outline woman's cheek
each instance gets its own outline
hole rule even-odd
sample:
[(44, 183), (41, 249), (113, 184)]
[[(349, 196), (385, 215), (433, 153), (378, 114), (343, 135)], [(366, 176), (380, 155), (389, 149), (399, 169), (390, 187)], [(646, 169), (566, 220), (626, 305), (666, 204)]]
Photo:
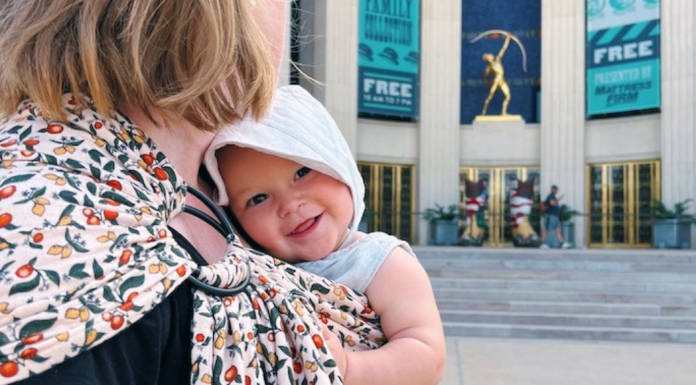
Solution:
[(259, 25), (266, 37), (272, 51), (274, 65), (276, 69), (279, 68), (285, 44), (286, 28), (286, 21), (288, 0), (255, 0), (255, 4), (253, 7), (253, 11)]

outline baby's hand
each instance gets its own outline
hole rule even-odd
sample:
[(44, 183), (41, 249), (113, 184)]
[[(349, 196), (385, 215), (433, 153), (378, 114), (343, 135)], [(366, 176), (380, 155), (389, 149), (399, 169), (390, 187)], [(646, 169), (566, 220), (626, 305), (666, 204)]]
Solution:
[(336, 362), (339, 373), (343, 376), (345, 382), (345, 376), (347, 372), (347, 361), (346, 352), (343, 347), (339, 339), (325, 326), (322, 330), (323, 337), (327, 348), (330, 352)]

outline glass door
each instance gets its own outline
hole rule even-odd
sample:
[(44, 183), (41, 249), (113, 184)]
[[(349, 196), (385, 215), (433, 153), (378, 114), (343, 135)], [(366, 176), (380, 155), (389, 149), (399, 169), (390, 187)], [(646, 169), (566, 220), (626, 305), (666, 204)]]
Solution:
[[(488, 188), (488, 200), (479, 210), (476, 219), (478, 224), (484, 231), (484, 246), (497, 247), (512, 247), (512, 221), (509, 204), (510, 194), (510, 189), (515, 186), (517, 180), (526, 181), (534, 177), (534, 207), (529, 219), (535, 231), (539, 232), (539, 215), (538, 211), (540, 174), (538, 168), (514, 167), (486, 168), (461, 167), (460, 172), (460, 207), (465, 210), (467, 197), (466, 184), (467, 179), (473, 182), (486, 180)], [(463, 222), (462, 227), (467, 225)]]
[(375, 231), (386, 232), (411, 243), (415, 241), (415, 230), (414, 209), (415, 205), (414, 186), (414, 167), (407, 165), (393, 165), (369, 163), (357, 163), (365, 184), (365, 197), (366, 211), (363, 217), (365, 227), (361, 230), (370, 232)]
[(588, 223), (589, 243), (590, 247), (650, 247), (652, 240), (651, 208), (653, 201), (660, 199), (660, 161), (651, 161), (649, 162), (634, 162), (626, 163), (589, 165), (587, 173), (589, 191), (587, 206), (590, 219)]

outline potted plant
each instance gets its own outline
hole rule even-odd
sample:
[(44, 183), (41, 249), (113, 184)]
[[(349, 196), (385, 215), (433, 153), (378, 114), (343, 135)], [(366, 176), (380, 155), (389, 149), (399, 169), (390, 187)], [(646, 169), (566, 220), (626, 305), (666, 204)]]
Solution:
[(690, 204), (693, 199), (687, 199), (675, 204), (673, 209), (668, 208), (662, 201), (654, 201), (652, 207), (653, 229), (653, 247), (658, 248), (674, 248), (689, 249), (691, 246), (691, 225), (696, 223), (696, 215), (687, 213)]
[(560, 207), (559, 219), (561, 223), (561, 226), (563, 238), (566, 243), (573, 245), (575, 244), (574, 239), (574, 224), (572, 221), (573, 217), (579, 214), (579, 212), (570, 208), (567, 204), (562, 204)]
[(369, 225), (372, 220), (374, 216), (374, 212), (371, 208), (367, 207), (366, 208), (362, 217), (359, 223), (358, 230), (362, 232), (367, 233), (369, 229)]
[(455, 204), (446, 207), (435, 204), (436, 208), (427, 208), (424, 214), (424, 218), (429, 222), (429, 243), (436, 245), (456, 245), (458, 240), (458, 220), (460, 216), (459, 207)]

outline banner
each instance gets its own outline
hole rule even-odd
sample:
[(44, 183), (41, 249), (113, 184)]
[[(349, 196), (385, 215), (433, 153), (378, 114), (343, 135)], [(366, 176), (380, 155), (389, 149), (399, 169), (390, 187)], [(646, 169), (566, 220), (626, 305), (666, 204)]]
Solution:
[(420, 0), (360, 0), (359, 29), (358, 112), (415, 119), (418, 115), (419, 88), (418, 90), (420, 39)]
[(660, 107), (660, 0), (587, 0), (587, 64), (586, 68), (587, 90), (587, 116), (602, 114), (635, 111)]

